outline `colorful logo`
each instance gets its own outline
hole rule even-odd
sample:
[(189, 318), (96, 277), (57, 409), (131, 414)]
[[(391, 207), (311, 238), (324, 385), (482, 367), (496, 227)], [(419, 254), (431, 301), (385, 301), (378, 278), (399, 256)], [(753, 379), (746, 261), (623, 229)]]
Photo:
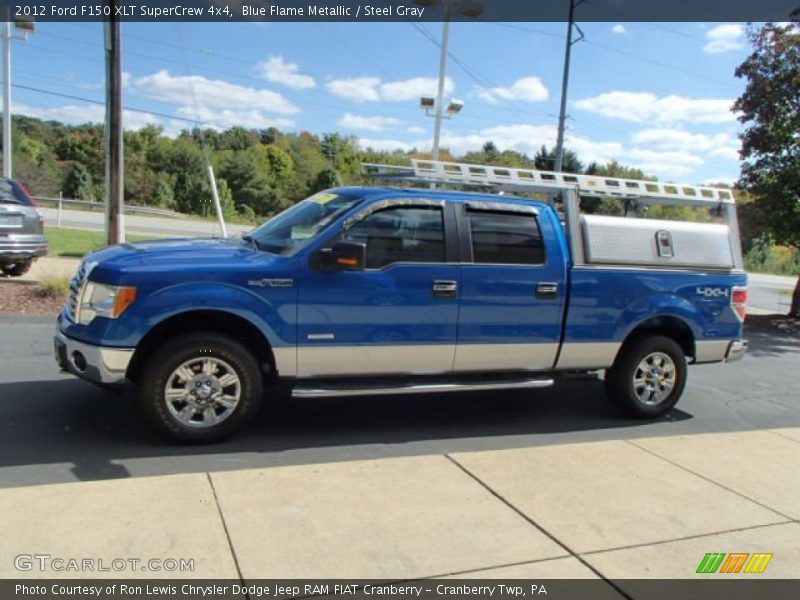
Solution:
[(717, 573), (722, 574), (748, 573), (757, 574), (763, 573), (774, 555), (770, 553), (706, 553), (697, 568), (696, 573), (709, 574)]

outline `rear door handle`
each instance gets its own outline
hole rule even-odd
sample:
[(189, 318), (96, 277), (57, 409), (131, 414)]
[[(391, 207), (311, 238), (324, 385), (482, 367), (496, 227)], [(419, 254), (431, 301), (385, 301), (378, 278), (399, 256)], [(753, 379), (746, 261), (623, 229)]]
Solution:
[(458, 285), (456, 281), (442, 280), (437, 280), (433, 282), (432, 290), (434, 295), (439, 297), (450, 298), (455, 297), (457, 294)]
[(552, 282), (542, 282), (537, 285), (535, 294), (538, 299), (555, 299), (558, 294), (558, 283)]

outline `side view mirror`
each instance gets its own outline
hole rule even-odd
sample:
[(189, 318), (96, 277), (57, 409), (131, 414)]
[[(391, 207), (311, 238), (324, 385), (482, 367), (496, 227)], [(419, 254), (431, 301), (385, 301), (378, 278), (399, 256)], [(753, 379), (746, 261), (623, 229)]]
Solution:
[(340, 242), (335, 243), (332, 247), (322, 248), (312, 256), (312, 264), (313, 268), (324, 271), (345, 270), (364, 270), (366, 261), (366, 245), (362, 243), (348, 242)]

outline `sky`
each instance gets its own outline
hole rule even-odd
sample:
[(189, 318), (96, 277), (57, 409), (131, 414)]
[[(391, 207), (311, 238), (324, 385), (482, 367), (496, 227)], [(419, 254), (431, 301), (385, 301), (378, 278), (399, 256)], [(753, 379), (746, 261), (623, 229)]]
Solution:
[[(125, 125), (129, 130), (156, 123), (170, 136), (198, 124), (220, 129), (235, 125), (256, 128), (275, 126), (285, 131), (337, 132), (358, 136), (360, 145), (379, 149), (430, 150), (434, 123), (419, 106), (420, 95), (435, 95), (442, 23), (251, 23), (123, 23), (123, 58)], [(744, 23), (579, 23), (586, 38), (573, 46), (567, 113), (566, 148), (576, 151), (583, 162), (617, 160), (661, 179), (689, 183), (732, 182), (739, 176), (738, 137), (741, 127), (730, 108), (745, 86), (733, 73), (749, 52)], [(462, 99), (465, 108), (454, 118), (444, 121), (441, 144), (456, 154), (479, 149), (487, 141), (532, 155), (543, 144), (555, 146), (566, 30), (566, 23), (482, 23), (452, 22), (445, 99)], [(102, 24), (41, 22), (30, 40), (13, 42), (12, 112), (72, 123), (104, 120), (104, 81)]]

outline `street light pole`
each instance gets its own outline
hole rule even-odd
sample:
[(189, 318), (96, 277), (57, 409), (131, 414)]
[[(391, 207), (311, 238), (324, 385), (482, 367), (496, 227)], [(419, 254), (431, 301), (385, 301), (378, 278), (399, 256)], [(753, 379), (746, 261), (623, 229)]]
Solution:
[(3, 94), (3, 131), (2, 135), (3, 153), (3, 178), (12, 178), (12, 143), (11, 130), (12, 126), (11, 121), (11, 25), (9, 12), (11, 8), (6, 8), (5, 20), (3, 24), (3, 81), (4, 85)]
[(440, 57), (438, 86), (437, 95), (435, 103), (435, 115), (434, 136), (432, 150), (432, 160), (439, 160), (439, 151), (443, 106), (443, 101), (445, 81), (449, 38), (450, 18), (450, 0), (444, 0), (445, 7)]
[(123, 144), (122, 94), (121, 22), (113, 15), (117, 0), (107, 0), (113, 14), (105, 24), (106, 74), (106, 113), (105, 130), (106, 152), (106, 240), (108, 245), (124, 243), (125, 237), (122, 222), (123, 198), (124, 189), (123, 184), (124, 155)]
[(584, 0), (569, 0), (570, 3), (569, 12), (567, 36), (563, 75), (558, 130), (555, 159), (554, 171), (559, 172), (562, 170), (564, 153), (564, 140), (566, 113), (566, 107), (572, 45), (583, 39), (583, 32), (578, 28), (581, 37), (573, 42), (572, 37), (574, 27), (578, 27), (574, 24), (574, 11), (577, 6), (583, 3)]

